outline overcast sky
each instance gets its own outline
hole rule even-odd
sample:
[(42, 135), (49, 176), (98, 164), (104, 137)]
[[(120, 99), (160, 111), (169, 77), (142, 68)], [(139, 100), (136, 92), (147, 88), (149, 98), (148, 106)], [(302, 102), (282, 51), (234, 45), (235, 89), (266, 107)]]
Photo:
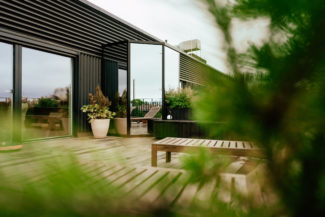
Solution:
[[(225, 73), (228, 73), (225, 61), (226, 56), (222, 48), (224, 43), (223, 38), (215, 22), (215, 18), (211, 15), (204, 0), (113, 0), (88, 0), (91, 2), (130, 23), (163, 40), (167, 40), (171, 45), (178, 45), (180, 42), (193, 39), (199, 39), (201, 42), (201, 56), (206, 59), (208, 64)], [(268, 32), (269, 20), (264, 18), (256, 20), (248, 20), (244, 22), (234, 18), (232, 25), (232, 29), (234, 45), (238, 52), (245, 52), (249, 45), (253, 43), (261, 46), (268, 36)], [(230, 0), (218, 0), (222, 5)]]
[(222, 40), (215, 25), (213, 16), (208, 13), (207, 6), (200, 0), (117, 0), (91, 0), (89, 1), (130, 23), (159, 38), (163, 40), (168, 40), (169, 43), (173, 45), (178, 45), (180, 42), (193, 39), (197, 39), (201, 40), (202, 49), (201, 53), (202, 57), (206, 59), (208, 63), (221, 71), (225, 71), (226, 69), (224, 63), (224, 55), (221, 49), (222, 44)]

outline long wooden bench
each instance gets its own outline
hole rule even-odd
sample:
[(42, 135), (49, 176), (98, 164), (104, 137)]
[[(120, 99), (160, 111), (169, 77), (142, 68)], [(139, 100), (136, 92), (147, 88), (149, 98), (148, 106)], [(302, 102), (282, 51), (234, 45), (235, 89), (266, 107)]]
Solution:
[(209, 149), (209, 150), (218, 154), (238, 156), (246, 156), (251, 157), (264, 158), (264, 156), (260, 149), (256, 147), (253, 143), (245, 141), (234, 141), (218, 140), (200, 139), (178, 138), (168, 137), (161, 140), (157, 141), (152, 144), (152, 154), (151, 163), (153, 167), (157, 167), (157, 152), (162, 151), (166, 152), (166, 162), (171, 162), (171, 152), (183, 152), (196, 151), (202, 147)]

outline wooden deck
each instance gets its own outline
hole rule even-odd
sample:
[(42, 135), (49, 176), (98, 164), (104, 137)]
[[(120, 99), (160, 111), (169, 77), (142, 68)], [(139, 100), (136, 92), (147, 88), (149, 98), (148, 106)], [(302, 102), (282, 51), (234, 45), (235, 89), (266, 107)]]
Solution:
[[(22, 173), (33, 178), (43, 175), (41, 168), (44, 162), (50, 161), (72, 153), (89, 174), (107, 179), (111, 183), (119, 187), (123, 187), (128, 193), (128, 197), (134, 197), (150, 203), (159, 203), (160, 200), (168, 201), (170, 205), (187, 206), (195, 198), (206, 199), (208, 200), (214, 193), (215, 180), (208, 184), (205, 189), (198, 191), (198, 184), (188, 184), (187, 179), (187, 172), (181, 169), (179, 158), (184, 153), (173, 153), (173, 159), (172, 163), (165, 163), (165, 153), (162, 152), (158, 154), (159, 169), (151, 167), (151, 144), (156, 141), (150, 137), (129, 138), (111, 137), (104, 139), (78, 138), (66, 138), (41, 141), (25, 144), (23, 151), (1, 154), (0, 165), (2, 172), (8, 176), (14, 176), (18, 173)], [(253, 164), (245, 158), (236, 158), (228, 167), (226, 172), (221, 174), (221, 178), (225, 183), (225, 190), (222, 197), (225, 201), (231, 201), (231, 193), (227, 190), (235, 186), (241, 193), (247, 193), (255, 174), (260, 169), (260, 164)]]

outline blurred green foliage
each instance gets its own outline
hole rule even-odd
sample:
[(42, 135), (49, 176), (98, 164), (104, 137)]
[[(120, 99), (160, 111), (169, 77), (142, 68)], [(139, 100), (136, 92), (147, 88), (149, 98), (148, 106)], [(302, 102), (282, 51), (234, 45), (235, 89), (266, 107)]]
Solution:
[(120, 97), (120, 95), (118, 92), (116, 95), (116, 100), (115, 98), (116, 104), (116, 117), (119, 118), (126, 118), (127, 116), (127, 93), (125, 89)]
[(37, 108), (57, 108), (58, 106), (58, 101), (50, 98), (45, 98), (43, 97), (39, 99), (37, 104), (34, 106)]
[(172, 89), (169, 89), (165, 94), (165, 100), (167, 105), (170, 109), (179, 108), (190, 108), (191, 104), (191, 98), (192, 98), (194, 94), (192, 89), (189, 87), (185, 87), (187, 88), (180, 88), (176, 90)]
[(145, 103), (143, 100), (139, 99), (134, 99), (131, 101), (131, 105), (134, 106), (138, 106), (146, 104)]
[[(207, 121), (226, 121), (224, 127), (220, 129), (207, 129), (213, 134), (218, 135), (221, 131), (230, 132), (240, 138), (245, 138), (254, 142), (263, 148), (268, 160), (268, 178), (274, 190), (277, 194), (280, 209), (263, 215), (268, 216), (325, 216), (325, 161), (324, 157), (325, 149), (325, 47), (324, 39), (325, 35), (325, 2), (321, 0), (308, 1), (304, 0), (238, 0), (233, 4), (222, 5), (213, 0), (207, 0), (210, 10), (222, 32), (225, 40), (224, 48), (227, 55), (228, 64), (231, 74), (228, 79), (218, 77), (212, 74), (207, 75), (208, 86), (202, 90), (195, 104), (196, 119)], [(260, 18), (270, 19), (269, 35), (262, 47), (253, 45), (244, 53), (238, 53), (234, 45), (231, 31), (233, 19), (248, 20)]]

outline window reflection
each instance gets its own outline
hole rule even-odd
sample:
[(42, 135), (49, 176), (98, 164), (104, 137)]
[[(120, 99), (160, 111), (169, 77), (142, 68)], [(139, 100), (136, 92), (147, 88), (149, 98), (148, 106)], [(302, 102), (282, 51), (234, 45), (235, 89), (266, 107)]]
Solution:
[(6, 145), (11, 142), (12, 118), (12, 91), (13, 79), (12, 81), (13, 75), (13, 46), (5, 43), (0, 43), (0, 145)]
[(180, 87), (179, 76), (179, 68), (180, 54), (177, 52), (167, 47), (165, 47), (165, 91), (167, 91), (170, 89), (177, 89)]
[(23, 48), (22, 53), (22, 118), (23, 128), (22, 132), (23, 140), (30, 139), (50, 137), (69, 135), (71, 134), (71, 80), (72, 62), (71, 58), (61, 56), (40, 51), (27, 48)]
[(123, 92), (126, 91), (127, 87), (127, 71), (122, 69), (119, 69), (118, 72), (118, 91), (120, 96), (122, 96)]

